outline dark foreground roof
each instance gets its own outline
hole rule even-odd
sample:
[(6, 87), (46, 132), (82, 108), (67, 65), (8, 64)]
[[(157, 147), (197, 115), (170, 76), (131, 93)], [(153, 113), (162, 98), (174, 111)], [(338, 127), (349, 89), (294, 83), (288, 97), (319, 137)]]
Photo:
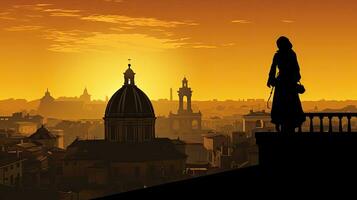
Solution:
[[(352, 196), (356, 196), (354, 183), (357, 178), (357, 133), (294, 133), (290, 134), (272, 133), (256, 133), (256, 139), (259, 149), (259, 165), (251, 167), (233, 170), (215, 174), (175, 182), (147, 188), (105, 197), (104, 199), (117, 199), (126, 197), (134, 199), (137, 196), (154, 197), (171, 195), (176, 197), (189, 198), (197, 195), (201, 200), (203, 195), (211, 196), (217, 196), (217, 199), (253, 199), (252, 196), (261, 195), (265, 199), (276, 199), (277, 196), (281, 196), (285, 199), (290, 199), (299, 195), (304, 194), (304, 198), (321, 199), (321, 196), (329, 195), (334, 192), (339, 195), (338, 199), (351, 191)], [(319, 198), (313, 198), (312, 194), (317, 194)], [(248, 194), (250, 198), (241, 198), (245, 196), (241, 196)], [(267, 198), (270, 196), (274, 198)]]
[(55, 139), (56, 137), (55, 135), (48, 131), (48, 129), (47, 129), (43, 126), (41, 126), (35, 133), (30, 136), (29, 137), (29, 138), (34, 140), (39, 139)]
[(54, 190), (36, 189), (31, 189), (19, 188), (2, 185), (0, 183), (0, 199), (3, 200), (22, 200), (26, 199), (45, 200), (50, 200), (48, 199), (54, 200), (58, 200), (71, 199), (69, 194), (62, 192), (63, 193)]
[(138, 162), (147, 161), (168, 160), (185, 159), (186, 155), (178, 151), (170, 140), (166, 138), (156, 138), (151, 142), (136, 144), (125, 144), (113, 142), (109, 142), (104, 140), (77, 140), (72, 143), (69, 147), (65, 157), (66, 160), (100, 160), (118, 162)]

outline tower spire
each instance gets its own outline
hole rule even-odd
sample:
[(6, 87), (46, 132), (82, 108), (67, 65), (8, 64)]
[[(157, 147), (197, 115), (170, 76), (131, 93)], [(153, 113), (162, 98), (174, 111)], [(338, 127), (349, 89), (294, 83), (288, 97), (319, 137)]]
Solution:
[(128, 68), (124, 73), (124, 85), (135, 85), (134, 77), (135, 75), (134, 71), (131, 69), (131, 65), (130, 63), (131, 59), (128, 59)]
[(130, 64), (131, 60), (129, 57), (128, 62), (128, 66), (130, 69), (131, 66), (131, 62)]
[(188, 86), (188, 81), (186, 77), (185, 75), (182, 81), (182, 87), (187, 88)]

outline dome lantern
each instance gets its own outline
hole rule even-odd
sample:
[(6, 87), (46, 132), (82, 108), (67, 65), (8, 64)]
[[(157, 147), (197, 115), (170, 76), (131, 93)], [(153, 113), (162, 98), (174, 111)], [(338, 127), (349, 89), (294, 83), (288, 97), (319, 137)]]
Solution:
[(131, 69), (131, 65), (129, 62), (128, 67), (128, 68), (124, 73), (124, 85), (135, 85), (135, 81), (134, 80), (135, 74), (133, 70)]

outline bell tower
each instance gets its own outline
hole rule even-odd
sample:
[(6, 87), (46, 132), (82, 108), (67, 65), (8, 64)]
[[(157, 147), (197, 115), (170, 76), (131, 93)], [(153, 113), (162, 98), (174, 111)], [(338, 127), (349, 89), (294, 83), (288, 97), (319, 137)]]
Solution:
[[(180, 89), (179, 87), (178, 93), (179, 99), (179, 106), (177, 114), (169, 113), (170, 125), (170, 131), (173, 133), (181, 134), (188, 133), (200, 133), (201, 129), (202, 115), (200, 111), (198, 112), (193, 112), (191, 103), (192, 91), (190, 87), (188, 85), (188, 81), (185, 76), (182, 81), (182, 85)], [(184, 99), (186, 96), (187, 100), (186, 107), (184, 104)]]
[[(192, 91), (190, 87), (188, 87), (188, 81), (185, 76), (184, 79), (182, 81), (182, 86), (183, 87), (179, 88), (178, 94), (179, 98), (179, 106), (178, 113), (192, 113), (191, 103)], [(184, 97), (188, 98), (187, 99), (187, 106), (188, 107), (184, 108)]]

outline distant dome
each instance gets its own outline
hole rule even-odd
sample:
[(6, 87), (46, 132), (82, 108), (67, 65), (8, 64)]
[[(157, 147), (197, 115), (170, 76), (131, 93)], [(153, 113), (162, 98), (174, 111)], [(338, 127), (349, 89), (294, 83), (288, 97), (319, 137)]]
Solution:
[(113, 118), (111, 117), (120, 118), (154, 118), (155, 116), (154, 110), (150, 100), (145, 93), (136, 86), (134, 80), (134, 76), (135, 74), (129, 64), (129, 67), (124, 74), (124, 85), (116, 92), (113, 95), (109, 101), (106, 108), (105, 115), (106, 118)]

